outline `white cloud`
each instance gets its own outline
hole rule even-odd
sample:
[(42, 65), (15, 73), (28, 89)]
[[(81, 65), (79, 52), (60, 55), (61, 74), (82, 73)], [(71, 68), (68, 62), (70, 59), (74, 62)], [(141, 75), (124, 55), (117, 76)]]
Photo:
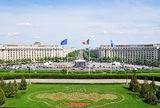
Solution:
[(33, 25), (29, 22), (23, 22), (25, 23), (21, 23), (15, 24), (19, 26), (31, 27)]
[(10, 37), (19, 37), (21, 34), (18, 32), (15, 32), (11, 33), (7, 33), (7, 35), (5, 36)]

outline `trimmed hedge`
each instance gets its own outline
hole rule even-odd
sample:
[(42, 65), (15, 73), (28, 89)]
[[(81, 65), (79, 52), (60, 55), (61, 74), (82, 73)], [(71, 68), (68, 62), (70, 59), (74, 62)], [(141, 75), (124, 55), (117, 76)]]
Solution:
[[(101, 75), (97, 74), (89, 74), (91, 75), (87, 74), (86, 75), (82, 74), (78, 75), (73, 74), (75, 75), (71, 74), (68, 75), (64, 74), (59, 74), (43, 73), (29, 73), (31, 74), (27, 73), (16, 73), (10, 74), (12, 73), (8, 74), (10, 73), (6, 74), (0, 74), (0, 77), (3, 77), (5, 79), (19, 79), (23, 76), (25, 76), (25, 78), (29, 78), (42, 79), (126, 79), (126, 78), (130, 79), (132, 76), (132, 74), (127, 74), (129, 75), (123, 74), (105, 74)], [(140, 79), (145, 79), (146, 76), (149, 79), (147, 80), (152, 80), (153, 76), (156, 81), (160, 81), (160, 74), (137, 74), (137, 78)]]
[[(1, 72), (4, 73), (53, 73), (60, 74), (63, 72), (60, 70), (29, 70), (31, 71), (27, 70), (20, 70), (16, 69), (18, 70), (14, 69), (0, 69), (0, 74)], [(113, 71), (109, 70), (98, 70), (94, 71), (91, 71), (92, 74), (100, 74), (105, 73), (109, 73), (113, 72), (111, 73), (121, 74), (125, 74), (126, 72), (129, 73), (133, 73), (133, 70), (127, 70), (129, 71), (121, 70), (111, 70)], [(136, 73), (160, 73), (160, 70), (137, 70)], [(87, 71), (69, 71), (69, 73), (80, 74), (85, 74), (89, 72)]]

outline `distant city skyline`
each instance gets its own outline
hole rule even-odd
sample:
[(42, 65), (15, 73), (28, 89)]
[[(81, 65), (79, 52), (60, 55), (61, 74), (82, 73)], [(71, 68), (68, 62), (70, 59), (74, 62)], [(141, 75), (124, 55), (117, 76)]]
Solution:
[(95, 47), (106, 44), (110, 46), (110, 40), (113, 40), (114, 44), (158, 44), (160, 39), (160, 0), (0, 0), (0, 38), (0, 44), (32, 44), (35, 42), (40, 42), (47, 45), (60, 45), (60, 42), (66, 38), (68, 39), (68, 43), (67, 47), (84, 48), (88, 46), (83, 46), (82, 42), (90, 38), (90, 46)]

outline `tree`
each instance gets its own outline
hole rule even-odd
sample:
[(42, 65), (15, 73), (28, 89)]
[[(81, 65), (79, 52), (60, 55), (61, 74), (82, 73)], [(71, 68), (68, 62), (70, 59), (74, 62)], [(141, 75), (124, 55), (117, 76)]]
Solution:
[(14, 97), (16, 92), (15, 91), (13, 84), (12, 85), (11, 80), (7, 85), (7, 90), (6, 88), (5, 96), (8, 98)]
[(151, 88), (153, 87), (149, 86), (150, 88), (147, 94), (146, 102), (149, 104), (156, 105), (158, 102), (158, 98), (157, 100), (156, 92)]
[(67, 69), (63, 69), (62, 68), (61, 73), (66, 74), (67, 73)]
[(0, 86), (5, 93), (6, 90), (6, 83), (4, 81), (3, 76), (1, 79)]
[(131, 87), (129, 87), (131, 91), (136, 92), (140, 91), (139, 90), (139, 83), (137, 79), (136, 72), (136, 70), (133, 70), (134, 74), (131, 79), (130, 86)]
[(27, 83), (24, 76), (22, 76), (21, 81), (19, 88), (19, 90), (23, 90), (27, 89)]
[(157, 98), (160, 99), (160, 87), (159, 87), (156, 93)]
[(149, 90), (149, 85), (147, 79), (148, 78), (145, 78), (144, 83), (142, 85), (140, 92), (140, 97), (143, 98), (147, 98), (147, 94)]
[(140, 59), (138, 59), (136, 62), (136, 64), (140, 64), (138, 65), (143, 64), (143, 61)]
[(145, 66), (146, 65), (151, 65), (152, 63), (153, 62), (147, 59), (144, 61)]
[(4, 104), (5, 102), (5, 96), (4, 92), (2, 88), (0, 88), (0, 106)]
[(153, 77), (151, 84), (150, 82), (150, 86), (151, 88), (155, 93), (156, 91), (156, 87), (155, 82)]
[(16, 80), (14, 78), (14, 84), (13, 82), (14, 89), (17, 94), (18, 91), (18, 86)]

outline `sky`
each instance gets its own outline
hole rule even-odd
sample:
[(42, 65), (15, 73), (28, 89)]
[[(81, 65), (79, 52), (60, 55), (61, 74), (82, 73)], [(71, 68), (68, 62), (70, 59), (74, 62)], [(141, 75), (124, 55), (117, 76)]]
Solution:
[(0, 44), (32, 44), (35, 42), (40, 42), (47, 45), (60, 45), (61, 40), (68, 39), (68, 45), (65, 47), (73, 47), (80, 48), (89, 47), (83, 45), (82, 42), (90, 38), (90, 46), (94, 48), (103, 45), (110, 45), (110, 42), (112, 39), (114, 44), (160, 44), (160, 0), (0, 0)]

